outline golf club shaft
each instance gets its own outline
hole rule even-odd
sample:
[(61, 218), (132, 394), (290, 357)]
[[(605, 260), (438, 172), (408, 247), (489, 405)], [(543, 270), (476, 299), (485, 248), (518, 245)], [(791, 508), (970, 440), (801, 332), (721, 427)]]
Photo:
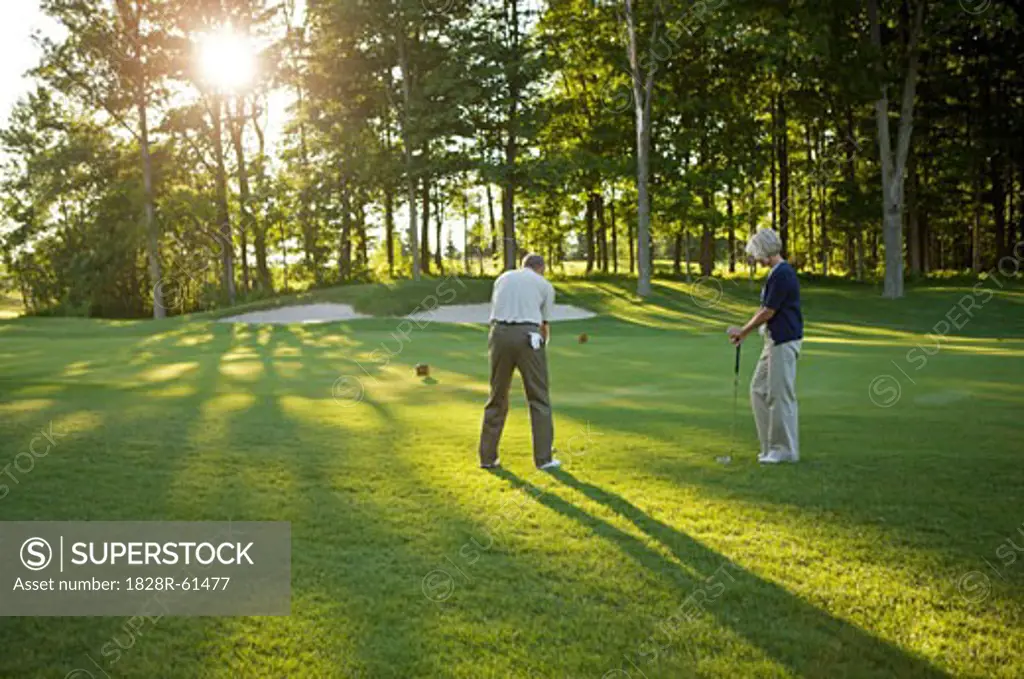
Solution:
[(730, 429), (730, 443), (729, 452), (730, 456), (734, 452), (735, 444), (735, 430), (738, 406), (738, 396), (739, 376), (741, 356), (741, 344), (737, 344), (735, 353), (733, 402), (732, 417)]

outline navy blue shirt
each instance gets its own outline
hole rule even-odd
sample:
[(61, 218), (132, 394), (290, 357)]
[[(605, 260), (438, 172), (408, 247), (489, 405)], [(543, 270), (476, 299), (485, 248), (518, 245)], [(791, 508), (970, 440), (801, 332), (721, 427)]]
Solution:
[(768, 331), (774, 343), (779, 344), (803, 338), (803, 322), (800, 304), (799, 283), (795, 271), (786, 261), (782, 261), (773, 270), (766, 281), (761, 294), (761, 306), (775, 310), (774, 316), (767, 322)]

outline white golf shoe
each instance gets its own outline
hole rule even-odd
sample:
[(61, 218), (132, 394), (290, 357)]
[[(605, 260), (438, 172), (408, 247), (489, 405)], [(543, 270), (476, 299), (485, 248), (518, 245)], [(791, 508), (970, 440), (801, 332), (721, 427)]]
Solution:
[(768, 451), (770, 452), (758, 456), (758, 462), (762, 464), (796, 463), (799, 459), (791, 453), (779, 451)]
[(537, 468), (543, 471), (552, 471), (558, 469), (562, 466), (562, 462), (556, 458), (552, 458), (549, 462)]

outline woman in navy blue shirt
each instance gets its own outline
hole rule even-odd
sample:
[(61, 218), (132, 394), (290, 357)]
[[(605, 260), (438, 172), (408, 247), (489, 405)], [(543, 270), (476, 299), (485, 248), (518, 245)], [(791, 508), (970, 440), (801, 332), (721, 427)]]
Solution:
[(795, 388), (796, 368), (803, 336), (803, 319), (801, 314), (799, 284), (795, 271), (781, 256), (781, 240), (773, 229), (758, 230), (746, 246), (746, 252), (762, 265), (770, 268), (760, 299), (761, 307), (743, 327), (729, 327), (728, 334), (731, 342), (736, 346), (757, 328), (764, 337), (764, 344), (750, 387), (752, 408), (760, 442), (759, 462), (766, 464), (797, 462), (799, 457), (798, 407)]

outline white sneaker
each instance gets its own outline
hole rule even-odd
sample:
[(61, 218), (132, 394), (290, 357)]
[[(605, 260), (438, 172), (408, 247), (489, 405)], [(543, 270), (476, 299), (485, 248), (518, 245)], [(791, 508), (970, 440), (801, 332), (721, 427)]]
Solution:
[(552, 471), (558, 469), (562, 466), (562, 462), (556, 458), (552, 458), (549, 462), (537, 468), (543, 471)]
[(497, 469), (501, 467), (501, 462), (499, 457), (493, 463), (489, 464), (480, 464), (481, 469), (489, 470), (492, 469)]
[(794, 463), (798, 461), (796, 457), (789, 453), (778, 451), (769, 451), (768, 453), (759, 456), (758, 459), (759, 463), (764, 464)]

